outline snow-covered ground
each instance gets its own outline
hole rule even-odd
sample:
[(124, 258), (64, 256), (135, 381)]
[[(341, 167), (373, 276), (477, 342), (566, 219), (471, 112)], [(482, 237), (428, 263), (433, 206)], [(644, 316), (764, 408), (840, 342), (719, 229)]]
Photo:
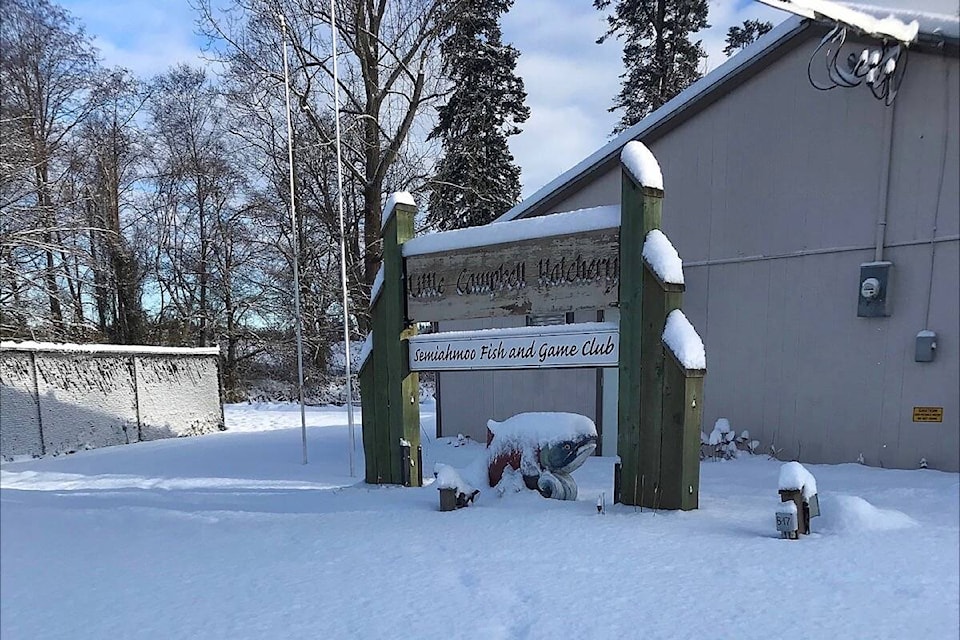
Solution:
[[(891, 471), (854, 465), (808, 466), (816, 477), (824, 516), (813, 519), (813, 535), (796, 542), (778, 539), (774, 521), (780, 464), (760, 456), (702, 464), (700, 511), (651, 513), (608, 503), (606, 515), (597, 515), (597, 494), (611, 495), (613, 458), (592, 458), (575, 474), (581, 497), (575, 502), (548, 501), (531, 492), (501, 496), (487, 488), (470, 508), (439, 513), (437, 489), (365, 486), (358, 428), (356, 478), (349, 477), (346, 414), (341, 408), (310, 408), (307, 415), (310, 464), (301, 465), (299, 410), (291, 405), (234, 405), (226, 407), (227, 432), (89, 451), (70, 456), (5, 464), (0, 469), (0, 636), (5, 640), (71, 639), (485, 638), (957, 638), (960, 608), (960, 475), (927, 470)], [(481, 446), (434, 439), (434, 414), (424, 405), (424, 468), (439, 460), (461, 468), (481, 453)]]

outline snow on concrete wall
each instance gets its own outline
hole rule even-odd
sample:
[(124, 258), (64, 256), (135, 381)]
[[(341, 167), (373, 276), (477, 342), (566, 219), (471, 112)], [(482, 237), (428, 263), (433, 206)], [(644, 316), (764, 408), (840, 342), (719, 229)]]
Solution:
[(3, 352), (0, 362), (0, 456), (5, 458), (15, 455), (39, 456), (43, 453), (43, 448), (37, 415), (38, 408), (32, 354), (21, 352)]
[(198, 435), (223, 429), (217, 355), (205, 351), (196, 353), (144, 353), (59, 349), (54, 345), (41, 348), (5, 342), (0, 357), (0, 454), (5, 460), (24, 455), (62, 454), (81, 450), (162, 438)]
[(53, 455), (83, 450), (139, 441), (136, 412), (136, 392), (133, 385), (129, 357), (100, 356), (72, 353), (36, 353), (37, 386), (40, 408), (40, 423), (45, 453)]
[(136, 376), (139, 392), (141, 431), (141, 440), (198, 435), (223, 429), (223, 419), (219, 388), (217, 356), (178, 358), (152, 355), (136, 357)]

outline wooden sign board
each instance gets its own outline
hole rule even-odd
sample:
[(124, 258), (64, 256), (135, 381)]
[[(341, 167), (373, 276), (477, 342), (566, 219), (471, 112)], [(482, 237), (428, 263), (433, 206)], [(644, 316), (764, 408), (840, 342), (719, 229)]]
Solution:
[(516, 315), (543, 314), (617, 306), (620, 270), (619, 257), (619, 227), (601, 230), (406, 257), (407, 320), (425, 322)]
[(411, 371), (436, 371), (589, 367), (616, 367), (619, 359), (619, 333), (617, 325), (609, 323), (584, 323), (545, 327), (528, 327), (428, 334), (409, 338), (409, 367)]
[(943, 423), (943, 407), (921, 406), (915, 406), (913, 409), (913, 413), (912, 422), (932, 422)]

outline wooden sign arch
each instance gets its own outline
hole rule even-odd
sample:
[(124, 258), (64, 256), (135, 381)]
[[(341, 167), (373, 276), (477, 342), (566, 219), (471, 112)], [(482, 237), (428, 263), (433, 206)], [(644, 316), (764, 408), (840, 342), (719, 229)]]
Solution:
[[(566, 367), (618, 367), (618, 501), (652, 508), (693, 509), (698, 506), (700, 426), (705, 359), (689, 353), (684, 340), (700, 341), (680, 310), (684, 288), (679, 260), (673, 272), (658, 261), (655, 242), (672, 247), (659, 230), (664, 193), (658, 165), (644, 145), (632, 141), (623, 151), (621, 205), (502, 223), (414, 238), (415, 205), (408, 194), (394, 194), (387, 203), (382, 231), (383, 264), (371, 292), (372, 330), (362, 351), (359, 373), (362, 408), (362, 434), (368, 483), (422, 486), (421, 461), (406, 454), (420, 446), (418, 371)], [(417, 322), (551, 313), (619, 307), (621, 322), (439, 333), (417, 336)]]

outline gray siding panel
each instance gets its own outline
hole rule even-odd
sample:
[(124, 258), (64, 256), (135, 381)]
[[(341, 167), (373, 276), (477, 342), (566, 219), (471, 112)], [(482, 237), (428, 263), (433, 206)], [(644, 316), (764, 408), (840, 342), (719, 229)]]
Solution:
[[(564, 411), (584, 415), (597, 422), (596, 369), (555, 369), (542, 370), (447, 372), (437, 374), (441, 380), (440, 409), (443, 413), (441, 427), (443, 436), (467, 435), (480, 442), (485, 442), (487, 419), (502, 420), (521, 412), (540, 411)], [(440, 323), (440, 330), (444, 331), (523, 326), (526, 318), (516, 317)], [(593, 321), (596, 317), (595, 312), (581, 312), (575, 319), (579, 322)]]

